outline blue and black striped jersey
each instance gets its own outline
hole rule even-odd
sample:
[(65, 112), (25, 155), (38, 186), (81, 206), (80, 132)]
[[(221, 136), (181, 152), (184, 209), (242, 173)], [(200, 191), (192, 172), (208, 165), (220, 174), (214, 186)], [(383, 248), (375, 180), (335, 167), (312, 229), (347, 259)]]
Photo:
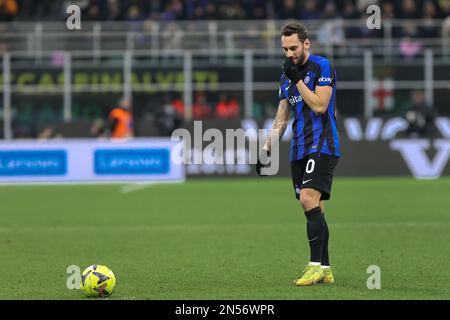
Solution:
[(340, 150), (339, 135), (337, 127), (336, 114), (336, 72), (330, 63), (326, 58), (319, 56), (310, 54), (307, 63), (302, 67), (307, 68), (303, 80), (307, 87), (314, 92), (316, 86), (332, 86), (332, 95), (326, 111), (323, 115), (318, 115), (304, 102), (296, 86), (291, 84), (291, 82), (283, 73), (280, 80), (279, 95), (280, 100), (287, 99), (290, 105), (294, 118), (292, 127), (293, 135), (291, 146), (290, 161), (299, 160), (313, 153), (318, 152), (338, 157), (340, 156)]

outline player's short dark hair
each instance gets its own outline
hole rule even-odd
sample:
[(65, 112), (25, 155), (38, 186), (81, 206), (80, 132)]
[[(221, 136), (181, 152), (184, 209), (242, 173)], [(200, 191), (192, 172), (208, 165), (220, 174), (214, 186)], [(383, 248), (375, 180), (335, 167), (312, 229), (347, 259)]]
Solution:
[(308, 37), (308, 32), (306, 27), (303, 24), (296, 22), (295, 22), (284, 25), (281, 31), (281, 35), (284, 36), (289, 36), (293, 34), (297, 34), (298, 37), (301, 42), (304, 42)]

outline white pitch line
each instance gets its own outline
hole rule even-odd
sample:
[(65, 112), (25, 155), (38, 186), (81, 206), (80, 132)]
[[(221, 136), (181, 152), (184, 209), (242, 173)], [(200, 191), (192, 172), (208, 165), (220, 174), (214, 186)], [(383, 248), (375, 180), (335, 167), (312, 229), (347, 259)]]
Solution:
[(151, 181), (149, 182), (139, 182), (122, 186), (119, 188), (119, 192), (123, 194), (126, 194), (144, 189), (155, 185), (162, 184), (168, 184), (181, 183), (185, 181)]

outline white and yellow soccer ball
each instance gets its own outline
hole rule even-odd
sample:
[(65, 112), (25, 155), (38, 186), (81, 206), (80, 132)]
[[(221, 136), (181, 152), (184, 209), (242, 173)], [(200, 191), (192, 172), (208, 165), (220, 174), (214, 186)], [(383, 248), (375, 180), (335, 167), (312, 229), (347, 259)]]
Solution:
[(114, 274), (108, 267), (100, 265), (91, 265), (84, 270), (81, 275), (81, 279), (80, 288), (84, 295), (88, 297), (107, 297), (111, 296), (114, 291), (116, 284), (116, 279)]

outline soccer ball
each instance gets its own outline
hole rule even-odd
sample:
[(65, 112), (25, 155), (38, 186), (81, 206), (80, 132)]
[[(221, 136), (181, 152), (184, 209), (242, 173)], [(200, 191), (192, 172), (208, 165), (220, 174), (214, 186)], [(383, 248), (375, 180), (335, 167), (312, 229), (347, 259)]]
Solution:
[(88, 297), (109, 297), (113, 292), (115, 288), (116, 282), (115, 276), (111, 270), (105, 266), (99, 265), (91, 265), (84, 270), (81, 276), (80, 288), (84, 294)]

